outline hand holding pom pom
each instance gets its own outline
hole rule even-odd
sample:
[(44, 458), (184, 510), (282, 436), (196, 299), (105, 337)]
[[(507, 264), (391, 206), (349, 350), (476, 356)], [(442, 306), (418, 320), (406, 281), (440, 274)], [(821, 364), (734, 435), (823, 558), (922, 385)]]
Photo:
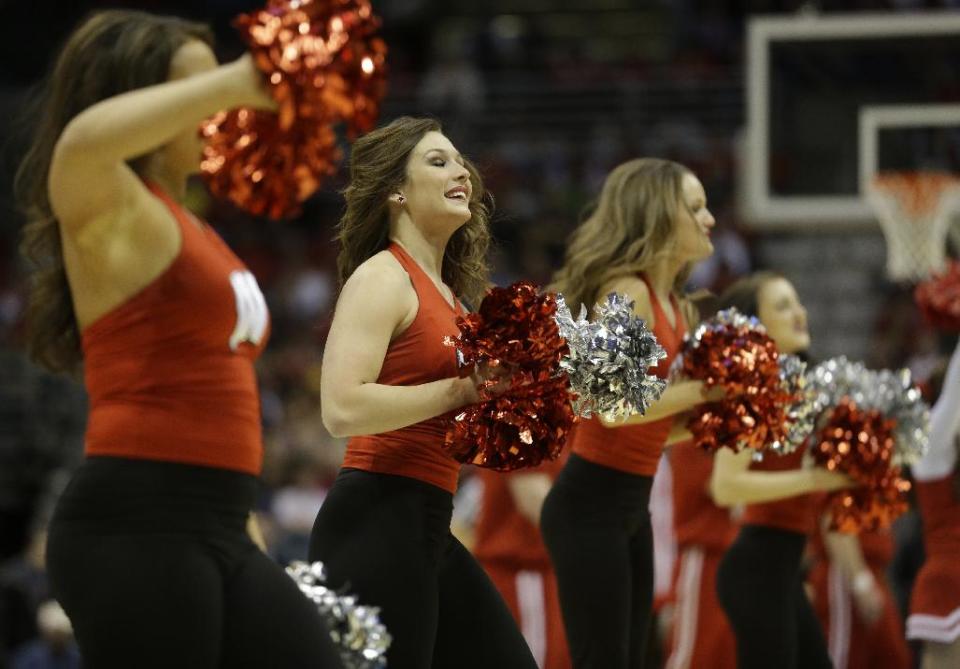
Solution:
[(830, 495), (831, 529), (850, 532), (888, 527), (894, 519), (906, 510), (906, 503), (902, 496), (910, 487), (909, 483), (901, 478), (899, 468), (892, 464), (894, 421), (887, 419), (877, 410), (864, 411), (845, 398), (831, 413), (827, 422), (819, 432), (812, 451), (814, 461), (830, 470), (844, 473), (859, 485), (854, 488), (835, 492)]
[(219, 113), (200, 127), (206, 142), (201, 170), (213, 194), (255, 214), (281, 219), (297, 214), (301, 203), (315, 191), (324, 177), (334, 173), (341, 156), (333, 127), (342, 121), (351, 137), (374, 126), (385, 87), (385, 44), (373, 35), (379, 24), (367, 0), (272, 0), (265, 9), (238, 17), (235, 22), (250, 49), (252, 60), (261, 71), (276, 105), (276, 113), (244, 108)]
[(685, 376), (704, 382), (706, 389), (721, 387), (727, 392), (722, 400), (700, 404), (694, 410), (688, 426), (697, 444), (711, 452), (724, 446), (737, 451), (745, 447), (760, 452), (771, 446), (780, 453), (789, 450), (787, 408), (797, 401), (782, 377), (779, 354), (774, 343), (757, 319), (745, 317), (734, 309), (728, 309), (702, 324), (685, 341), (680, 368)]
[(558, 294), (556, 319), (562, 336), (567, 341), (569, 352), (559, 363), (569, 377), (571, 386), (576, 396), (574, 407), (578, 415), (587, 417), (596, 412), (608, 420), (624, 419), (631, 415), (645, 413), (651, 404), (659, 399), (666, 385), (664, 381), (647, 372), (667, 355), (642, 319), (633, 314), (633, 302), (616, 293), (610, 293), (604, 302), (596, 306), (595, 319), (591, 322), (586, 319), (586, 310), (582, 305), (580, 314), (574, 319), (562, 296)]
[(560, 374), (559, 363), (567, 348), (554, 318), (557, 303), (551, 295), (541, 295), (531, 283), (519, 282), (508, 287), (491, 289), (476, 312), (458, 319), (461, 336), (446, 343), (456, 347), (463, 369), (469, 375), (478, 364), (505, 371), (482, 374), (485, 381), (479, 389), (480, 402), (467, 407), (457, 414), (447, 433), (444, 448), (458, 461), (502, 471), (537, 465), (544, 459), (554, 459), (559, 455), (574, 421), (568, 379)]
[(919, 460), (927, 450), (929, 435), (929, 407), (923, 400), (919, 388), (913, 384), (908, 369), (897, 372), (889, 370), (870, 371), (861, 363), (853, 362), (842, 356), (822, 362), (809, 373), (807, 382), (811, 391), (817, 395), (817, 401), (829, 413), (845, 399), (849, 399), (864, 411), (877, 410), (883, 417), (893, 421), (894, 449), (890, 461), (895, 465), (910, 465)]
[(201, 167), (208, 185), (215, 196), (227, 199), (252, 214), (278, 219), (294, 215), (302, 202), (315, 192), (323, 178), (335, 173), (341, 154), (336, 145), (336, 135), (330, 127), (319, 125), (310, 127), (298, 125), (285, 132), (281, 131), (273, 113), (242, 108), (228, 112), (220, 112), (203, 124), (201, 131), (206, 140)]
[(922, 456), (927, 444), (928, 412), (917, 388), (911, 384), (908, 374), (882, 370), (878, 372), (868, 370), (861, 364), (839, 357), (818, 365), (810, 374), (809, 383), (825, 409), (820, 419), (821, 426), (811, 447), (815, 461), (831, 470), (845, 473), (858, 483), (859, 487), (831, 494), (831, 516), (834, 529), (852, 532), (889, 526), (906, 508), (904, 495), (911, 485), (901, 477), (900, 465), (914, 462)]

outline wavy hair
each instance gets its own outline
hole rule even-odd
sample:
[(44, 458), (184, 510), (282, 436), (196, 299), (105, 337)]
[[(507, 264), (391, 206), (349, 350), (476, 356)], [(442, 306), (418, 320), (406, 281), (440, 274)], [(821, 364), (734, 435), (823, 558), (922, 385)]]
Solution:
[[(686, 207), (681, 184), (684, 176), (692, 173), (689, 169), (673, 161), (651, 158), (640, 158), (623, 163), (612, 170), (605, 180), (598, 201), (569, 239), (563, 266), (554, 275), (551, 288), (563, 294), (570, 308), (576, 311), (581, 303), (591, 309), (598, 300), (603, 286), (615, 278), (647, 271), (672, 252), (675, 239), (675, 225), (682, 207)], [(675, 283), (674, 290), (680, 297), (693, 264), (683, 267)]]
[[(57, 141), (68, 123), (82, 111), (101, 101), (128, 91), (165, 82), (169, 77), (170, 63), (177, 50), (189, 41), (198, 40), (212, 44), (212, 33), (205, 25), (139, 11), (111, 10), (92, 14), (68, 38), (38, 94), (24, 116), (35, 124), (32, 141), (18, 167), (14, 184), (17, 202), (26, 219), (19, 250), (31, 267), (30, 291), (27, 309), (27, 347), (31, 358), (53, 371), (74, 372), (81, 359), (80, 336), (64, 264), (60, 229), (48, 197), (48, 174)], [(138, 161), (131, 161), (131, 166), (137, 169)]]
[[(341, 286), (362, 263), (389, 245), (389, 221), (388, 198), (406, 180), (408, 159), (414, 148), (427, 132), (442, 132), (440, 123), (430, 118), (399, 117), (386, 126), (377, 129), (358, 139), (353, 146), (350, 161), (350, 183), (344, 191), (346, 210), (338, 224), (336, 238), (341, 246), (337, 261), (339, 278)], [(469, 206), (471, 218), (452, 235), (446, 247), (442, 265), (442, 278), (460, 298), (469, 304), (478, 304), (488, 286), (487, 250), (490, 244), (489, 217), (492, 210), (492, 200), (486, 192), (476, 166), (464, 159), (472, 185), (472, 194)]]

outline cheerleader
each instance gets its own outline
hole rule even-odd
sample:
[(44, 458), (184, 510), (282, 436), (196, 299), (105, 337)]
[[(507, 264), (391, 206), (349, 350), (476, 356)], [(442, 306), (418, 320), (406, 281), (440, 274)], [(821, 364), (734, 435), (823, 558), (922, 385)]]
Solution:
[(85, 664), (92, 667), (340, 667), (340, 662), (315, 606), (303, 597), (291, 579), (256, 546), (247, 530), (262, 459), (260, 410), (254, 363), (266, 343), (269, 325), (266, 305), (253, 276), (210, 227), (180, 205), (189, 175), (199, 171), (201, 147), (196, 127), (218, 110), (241, 106), (272, 106), (249, 55), (224, 66), (217, 65), (207, 27), (174, 18), (129, 11), (107, 11), (90, 16), (68, 39), (50, 73), (33, 143), (19, 168), (16, 187), (27, 216), (22, 250), (35, 264), (29, 312), (29, 347), (34, 357), (55, 371), (73, 371), (82, 363), (89, 404), (84, 461), (60, 499), (50, 525), (47, 560), (52, 591), (70, 617)]
[(736, 536), (737, 526), (729, 509), (715, 504), (709, 492), (714, 457), (689, 440), (673, 444), (668, 450), (673, 488), (673, 517), (674, 531), (679, 553), (670, 599), (673, 613), (671, 641), (666, 669), (694, 669), (708, 666), (714, 669), (736, 669), (736, 648), (733, 633), (716, 595), (716, 572), (722, 556)]
[(449, 531), (454, 496), (460, 464), (442, 450), (448, 418), (455, 409), (478, 401), (477, 378), (458, 378), (455, 350), (444, 344), (444, 337), (458, 335), (456, 318), (464, 313), (460, 299), (477, 304), (487, 285), (488, 214), (480, 177), (433, 120), (403, 117), (359, 139), (353, 147), (345, 212), (338, 226), (340, 293), (324, 353), (321, 393), (323, 423), (334, 436), (350, 437), (343, 465), (316, 519), (310, 542), (309, 558), (325, 562), (332, 587), (348, 586), (362, 601), (376, 603), (394, 640), (386, 656), (391, 669), (498, 667), (532, 669), (537, 666), (507, 606), (475, 559)]
[(889, 528), (855, 534), (829, 531), (829, 516), (824, 515), (810, 542), (813, 565), (808, 576), (815, 612), (821, 623), (835, 669), (909, 669), (912, 665), (910, 653), (903, 635), (903, 624), (885, 574), (894, 554), (893, 536)]
[(958, 492), (957, 453), (957, 433), (960, 421), (960, 345), (951, 357), (940, 395), (931, 413), (929, 452), (912, 468), (919, 510), (923, 524), (926, 559), (917, 576), (911, 597), (910, 610), (906, 625), (907, 638), (923, 642), (922, 669), (946, 669), (960, 666), (960, 496)]
[(565, 456), (545, 463), (534, 469), (516, 471), (504, 474), (481, 468), (478, 473), (483, 487), (473, 552), (505, 600), (520, 628), (540, 669), (570, 669), (571, 665), (560, 607), (555, 574), (540, 533), (539, 524), (543, 501), (565, 462)]
[[(673, 427), (674, 416), (703, 401), (701, 382), (687, 381), (671, 385), (644, 416), (605, 425), (597, 418), (581, 422), (572, 435), (572, 454), (543, 505), (542, 532), (557, 573), (562, 610), (574, 668), (623, 669), (643, 666), (653, 598), (653, 549), (648, 505), (653, 478), (663, 448)], [(616, 167), (606, 179), (596, 208), (572, 235), (563, 268), (556, 274), (553, 287), (564, 295), (574, 311), (582, 304), (592, 306), (610, 292), (622, 293), (635, 302), (635, 312), (646, 321), (667, 353), (654, 372), (664, 379), (694, 312), (682, 290), (692, 264), (713, 253), (710, 232), (714, 225), (702, 184), (692, 172), (677, 163), (656, 159), (636, 159)]]
[[(737, 453), (725, 448), (716, 453), (710, 487), (715, 502), (722, 507), (746, 504), (738, 537), (721, 560), (717, 575), (717, 593), (736, 637), (738, 669), (770, 668), (787, 669), (825, 669), (832, 666), (821, 630), (804, 590), (801, 573), (801, 562), (807, 537), (816, 526), (816, 510), (811, 494), (850, 487), (847, 476), (810, 465), (803, 448), (784, 456), (768, 454), (758, 463), (749, 449)], [(775, 272), (758, 272), (733, 284), (719, 299), (719, 308), (736, 307), (741, 313), (759, 318), (781, 353), (794, 354), (806, 351), (810, 343), (805, 310), (790, 282)]]

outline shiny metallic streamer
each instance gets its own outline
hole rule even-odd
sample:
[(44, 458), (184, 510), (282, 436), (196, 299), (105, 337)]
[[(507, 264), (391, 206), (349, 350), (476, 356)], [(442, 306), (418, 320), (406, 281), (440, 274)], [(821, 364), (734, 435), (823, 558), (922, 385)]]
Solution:
[(797, 356), (789, 354), (781, 354), (779, 358), (780, 374), (783, 392), (794, 399), (786, 406), (786, 438), (773, 443), (767, 448), (775, 455), (784, 455), (793, 452), (802, 446), (814, 429), (821, 409), (818, 393), (808, 385), (806, 363)]
[(843, 398), (849, 398), (860, 409), (866, 411), (876, 410), (886, 418), (897, 421), (893, 433), (895, 443), (892, 463), (897, 466), (910, 465), (918, 461), (927, 450), (929, 438), (929, 407), (923, 399), (919, 388), (913, 384), (909, 370), (869, 370), (862, 363), (850, 361), (843, 355), (820, 363), (808, 374), (808, 384), (817, 395), (818, 402), (826, 411), (836, 407)]
[(325, 568), (321, 562), (308, 563), (294, 560), (286, 569), (287, 574), (295, 581), (301, 592), (313, 602), (326, 622), (332, 639), (338, 648), (345, 669), (384, 669), (387, 665), (386, 653), (391, 643), (391, 637), (380, 620), (378, 607), (360, 605), (354, 596), (339, 593), (327, 587)]
[(460, 410), (447, 427), (443, 449), (457, 461), (500, 471), (536, 466), (544, 460), (558, 457), (576, 420), (568, 378), (560, 368), (560, 361), (569, 349), (554, 318), (557, 305), (553, 293), (541, 293), (535, 285), (521, 280), (509, 286), (490, 288), (476, 311), (457, 319), (460, 336), (446, 339), (446, 344), (455, 347), (465, 375), (478, 364), (501, 368), (510, 385), (504, 392), (493, 392), (499, 381), (493, 380), (479, 388), (481, 401)]
[(569, 352), (560, 362), (560, 367), (569, 377), (571, 387), (578, 397), (574, 401), (574, 408), (579, 416), (588, 417), (595, 413), (611, 421), (624, 419), (635, 414), (644, 414), (652, 403), (659, 399), (666, 385), (665, 381), (647, 372), (666, 357), (666, 353), (644, 321), (633, 313), (634, 302), (617, 293), (610, 293), (604, 302), (597, 304), (593, 322), (587, 319), (586, 308), (582, 305), (578, 316), (574, 318), (562, 295), (558, 294), (556, 319), (562, 337), (567, 341)]
[(386, 44), (374, 35), (380, 24), (368, 0), (270, 0), (265, 8), (240, 16), (234, 21), (279, 108), (274, 112), (245, 108), (221, 111), (201, 124), (200, 133), (205, 142), (200, 171), (213, 195), (253, 214), (278, 219), (298, 215), (302, 203), (316, 191), (325, 178), (335, 173), (342, 154), (334, 128), (342, 124), (351, 138), (374, 127), (386, 86)]
[(702, 381), (707, 389), (718, 387), (725, 389), (725, 397), (718, 401), (704, 402), (694, 408), (688, 426), (697, 445), (711, 452), (726, 447), (736, 452), (747, 447), (758, 453), (769, 450), (779, 453), (789, 452), (794, 446), (789, 433), (792, 423), (787, 411), (798, 399), (789, 392), (777, 347), (757, 318), (745, 316), (732, 308), (719, 312), (713, 317), (701, 323), (684, 342), (679, 375)]

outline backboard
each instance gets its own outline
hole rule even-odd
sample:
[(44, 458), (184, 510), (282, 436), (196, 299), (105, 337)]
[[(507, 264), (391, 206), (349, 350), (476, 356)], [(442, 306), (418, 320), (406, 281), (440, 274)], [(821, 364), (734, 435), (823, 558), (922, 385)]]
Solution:
[[(753, 18), (749, 23), (746, 66), (747, 126), (741, 170), (741, 208), (748, 223), (763, 228), (791, 227), (812, 222), (847, 225), (872, 223), (875, 219), (862, 194), (861, 110), (896, 105), (908, 111), (925, 108), (930, 115), (932, 106), (960, 103), (960, 12), (934, 12), (912, 13), (862, 13)], [(876, 131), (877, 163), (896, 162), (896, 139), (886, 139), (884, 130)], [(904, 115), (902, 127), (928, 133), (921, 122), (913, 123)], [(951, 133), (956, 128), (946, 124), (935, 124), (933, 133)], [(880, 129), (890, 117), (883, 112), (878, 118)]]

